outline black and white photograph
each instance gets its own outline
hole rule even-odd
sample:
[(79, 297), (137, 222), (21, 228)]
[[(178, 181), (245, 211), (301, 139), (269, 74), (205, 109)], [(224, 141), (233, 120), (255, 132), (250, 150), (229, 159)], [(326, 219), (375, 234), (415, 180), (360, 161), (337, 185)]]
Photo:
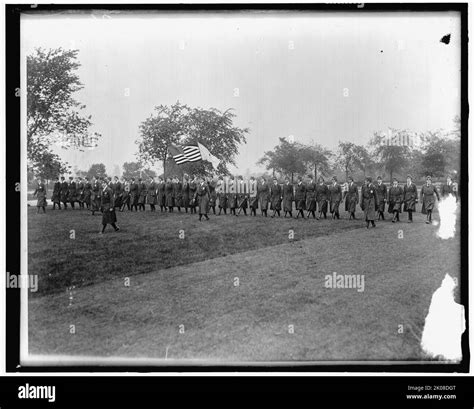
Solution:
[(21, 13), (21, 227), (21, 274), (7, 272), (6, 287), (21, 288), (21, 365), (35, 366), (128, 365), (134, 366), (307, 365), (383, 365), (412, 365), (442, 371), (447, 364), (465, 363), (468, 321), (466, 300), (461, 295), (467, 284), (461, 276), (461, 232), (468, 224), (461, 217), (466, 181), (461, 170), (463, 108), (461, 102), (461, 12), (454, 10), (364, 11), (363, 4), (351, 10), (219, 8), (122, 9), (78, 8), (46, 10), (32, 8)]

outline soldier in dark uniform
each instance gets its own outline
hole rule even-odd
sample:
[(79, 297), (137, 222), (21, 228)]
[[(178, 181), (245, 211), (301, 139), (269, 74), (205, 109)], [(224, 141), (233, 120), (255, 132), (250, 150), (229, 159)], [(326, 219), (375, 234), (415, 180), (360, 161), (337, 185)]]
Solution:
[(364, 213), (366, 224), (366, 228), (369, 229), (369, 223), (371, 223), (373, 227), (376, 227), (375, 222), (375, 214), (376, 204), (378, 200), (376, 190), (374, 186), (370, 177), (366, 177), (364, 186), (362, 186), (361, 191), (360, 202), (360, 206)]
[(271, 205), (270, 209), (273, 210), (272, 219), (275, 215), (276, 212), (280, 218), (280, 213), (281, 209), (282, 193), (282, 188), (278, 182), (277, 178), (273, 178), (273, 184), (270, 188), (270, 195)]
[(223, 209), (224, 213), (225, 214), (226, 214), (227, 206), (227, 198), (226, 185), (222, 176), (219, 176), (216, 188), (217, 196), (218, 194), (219, 206), (219, 216), (221, 213)]
[(118, 177), (119, 176), (115, 176), (113, 186), (110, 187), (113, 189), (114, 195), (114, 206), (119, 208), (119, 210), (122, 206), (123, 186)]
[(388, 212), (393, 214), (392, 222), (394, 223), (400, 221), (399, 214), (402, 210), (403, 199), (404, 195), (403, 190), (398, 184), (398, 179), (393, 179), (392, 185), (388, 192)]
[(61, 176), (61, 184), (60, 195), (60, 199), (64, 206), (64, 209), (67, 210), (68, 194), (68, 184), (63, 176), (62, 178)]
[(306, 185), (304, 184), (301, 176), (298, 176), (298, 182), (296, 186), (295, 187), (295, 205), (297, 212), (296, 216), (294, 217), (297, 219), (301, 213), (301, 215), (303, 219), (305, 218), (304, 213), (305, 208), (306, 210)]
[(197, 200), (198, 200), (196, 195), (197, 187), (197, 183), (196, 176), (192, 174), (192, 178), (189, 184), (189, 188), (190, 206), (190, 210), (191, 214), (196, 213)]
[(83, 177), (78, 177), (77, 180), (77, 200), (80, 208), (83, 209), (84, 209), (84, 184), (82, 178)]
[(156, 211), (157, 195), (157, 189), (156, 184), (154, 180), (154, 176), (149, 178), (149, 183), (147, 187), (147, 196), (146, 200), (147, 202), (150, 206), (151, 211), (154, 212)]
[(168, 212), (173, 212), (174, 204), (175, 206), (174, 197), (174, 189), (172, 181), (170, 177), (169, 176), (166, 180), (165, 188), (166, 204), (167, 209), (168, 207)]
[(325, 183), (323, 177), (319, 177), (319, 182), (316, 188), (316, 198), (318, 205), (319, 214), (318, 221), (322, 214), (326, 220), (327, 216), (328, 198), (329, 191), (328, 187)]
[(237, 201), (237, 195), (236, 191), (237, 189), (235, 180), (233, 176), (231, 176), (229, 181), (228, 188), (229, 189), (228, 196), (228, 203), (230, 210), (230, 214), (236, 215)]
[(292, 212), (294, 197), (294, 189), (292, 184), (290, 184), (289, 178), (285, 178), (285, 182), (283, 186), (282, 192), (283, 200), (283, 209), (285, 213), (284, 217), (286, 218), (286, 217), (288, 213), (290, 217), (294, 217), (292, 216)]
[(251, 211), (251, 215), (256, 216), (256, 210), (258, 209), (259, 195), (259, 187), (257, 181), (256, 181), (254, 176), (251, 176), (250, 179), (248, 187), (249, 187), (249, 206)]
[(382, 178), (383, 177), (379, 176), (377, 178), (377, 184), (375, 184), (375, 187), (377, 195), (377, 201), (376, 208), (378, 215), (378, 220), (385, 220), (384, 215), (385, 208), (385, 204), (387, 201), (387, 188), (385, 184), (383, 183)]
[(448, 175), (446, 179), (447, 179), (446, 184), (443, 184), (441, 188), (441, 196), (444, 198), (450, 195), (454, 196), (456, 199), (456, 203), (458, 200), (458, 193), (457, 191), (450, 175)]
[(103, 234), (107, 225), (107, 224), (111, 224), (115, 231), (119, 231), (120, 229), (116, 224), (117, 220), (115, 211), (114, 200), (114, 193), (111, 187), (110, 187), (105, 180), (102, 184), (101, 199), (102, 221), (102, 229), (98, 234)]
[(317, 186), (313, 179), (312, 175), (308, 175), (309, 182), (306, 187), (306, 202), (307, 218), (309, 218), (309, 215), (312, 214), (313, 218), (316, 218), (316, 192)]
[(122, 205), (120, 209), (121, 212), (123, 212), (126, 206), (129, 211), (130, 211), (130, 185), (129, 181), (125, 178), (122, 178), (123, 193), (122, 194)]
[(86, 206), (87, 209), (89, 210), (91, 206), (91, 192), (92, 186), (90, 182), (88, 177), (85, 177), (84, 180), (84, 202)]
[(341, 187), (337, 181), (336, 175), (332, 179), (332, 184), (328, 187), (329, 195), (330, 207), (330, 211), (332, 215), (332, 219), (340, 219), (339, 210), (340, 203), (342, 200), (342, 191)]
[(257, 185), (257, 193), (258, 201), (260, 202), (261, 214), (267, 217), (267, 213), (268, 205), (270, 201), (270, 187), (266, 181), (267, 180), (263, 177), (262, 176), (260, 185)]
[(182, 205), (184, 208), (186, 213), (188, 213), (189, 204), (190, 202), (189, 183), (189, 179), (188, 175), (184, 175), (182, 185)]
[(426, 180), (426, 184), (422, 186), (420, 195), (422, 203), (422, 208), (421, 212), (427, 215), (426, 223), (431, 225), (432, 219), (432, 211), (434, 207), (435, 203), (435, 195), (439, 202), (439, 196), (438, 192), (436, 188), (432, 183), (431, 176), (427, 176)]
[(247, 197), (248, 193), (247, 190), (247, 186), (245, 182), (244, 181), (242, 176), (238, 176), (237, 191), (237, 206), (239, 210), (237, 215), (239, 215), (242, 210), (244, 211), (245, 217), (247, 214), (248, 201)]
[(407, 177), (407, 183), (404, 187), (404, 211), (408, 212), (408, 223), (413, 223), (412, 213), (416, 211), (416, 204), (418, 201), (418, 191), (416, 186), (412, 183), (412, 179), (409, 174)]
[(214, 215), (216, 214), (216, 205), (217, 199), (216, 186), (216, 182), (211, 178), (210, 177), (208, 181), (209, 197), (209, 206), (212, 210)]
[(77, 199), (76, 194), (77, 196), (77, 190), (76, 183), (73, 178), (74, 177), (69, 177), (68, 192), (68, 200), (71, 205), (72, 209), (74, 209), (74, 205)]
[(37, 196), (37, 212), (39, 215), (40, 211), (40, 208), (42, 208), (44, 213), (46, 212), (47, 201), (46, 198), (46, 188), (44, 184), (40, 178), (38, 178), (37, 181), (37, 185), (36, 189), (33, 194), (33, 196)]
[(100, 211), (101, 203), (101, 183), (95, 177), (92, 185), (91, 198), (91, 207), (92, 215), (94, 215), (96, 211)]
[(53, 191), (52, 195), (51, 200), (53, 204), (53, 209), (54, 211), (57, 204), (59, 210), (61, 210), (60, 198), (61, 194), (61, 184), (58, 177), (55, 180), (53, 187)]
[(356, 206), (359, 202), (358, 186), (354, 182), (353, 177), (348, 177), (347, 182), (347, 190), (345, 193), (345, 209), (349, 214), (349, 219), (356, 219), (355, 216)]
[(144, 211), (145, 211), (145, 206), (147, 194), (147, 187), (143, 180), (139, 178), (138, 185), (138, 206), (139, 210)]
[(209, 190), (208, 185), (209, 184), (205, 183), (204, 179), (201, 179), (197, 186), (196, 192), (195, 195), (199, 197), (199, 221), (201, 221), (203, 215), (207, 219), (205, 220), (209, 220), (208, 214), (209, 210)]
[(130, 189), (130, 200), (131, 210), (132, 212), (135, 207), (135, 211), (138, 211), (138, 202), (139, 194), (138, 189), (139, 189), (138, 185), (135, 180), (135, 178), (131, 178)]
[(173, 178), (173, 194), (175, 201), (174, 205), (176, 206), (179, 212), (181, 212), (181, 207), (183, 206), (182, 193), (182, 184), (178, 177)]
[(160, 207), (161, 212), (166, 211), (166, 199), (165, 184), (164, 180), (160, 177), (158, 178), (157, 191), (157, 201)]

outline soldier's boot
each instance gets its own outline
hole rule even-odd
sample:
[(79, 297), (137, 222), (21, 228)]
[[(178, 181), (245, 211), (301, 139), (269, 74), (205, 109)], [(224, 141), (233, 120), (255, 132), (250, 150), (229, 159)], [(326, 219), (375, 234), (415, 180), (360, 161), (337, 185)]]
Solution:
[(374, 220), (371, 221), (372, 227), (376, 228), (374, 227), (376, 227), (375, 222)]

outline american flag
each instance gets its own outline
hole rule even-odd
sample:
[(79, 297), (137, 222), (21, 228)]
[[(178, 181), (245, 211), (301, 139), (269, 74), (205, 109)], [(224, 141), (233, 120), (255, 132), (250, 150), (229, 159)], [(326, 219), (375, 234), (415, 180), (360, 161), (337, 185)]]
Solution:
[(168, 150), (172, 156), (176, 164), (180, 165), (187, 162), (194, 162), (202, 160), (202, 158), (199, 147), (190, 145), (184, 146), (182, 148), (172, 145), (168, 146)]

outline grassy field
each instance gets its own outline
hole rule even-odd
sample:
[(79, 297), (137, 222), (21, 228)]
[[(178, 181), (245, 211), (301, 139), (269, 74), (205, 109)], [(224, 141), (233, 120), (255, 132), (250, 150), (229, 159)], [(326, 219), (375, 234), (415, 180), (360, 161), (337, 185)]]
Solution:
[[(53, 354), (160, 358), (164, 360), (207, 359), (214, 361), (254, 361), (415, 360), (426, 359), (419, 348), (419, 340), (432, 295), (447, 273), (459, 278), (460, 235), (447, 241), (436, 237), (436, 226), (424, 224), (424, 216), (416, 213), (413, 224), (380, 222), (375, 229), (366, 230), (359, 212), (357, 221), (341, 220), (300, 220), (221, 216), (200, 223), (195, 215), (136, 213), (118, 213), (121, 232), (98, 235), (101, 216), (92, 216), (86, 211), (51, 212), (37, 215), (32, 207), (28, 215), (29, 274), (39, 274), (39, 292), (29, 294), (29, 347), (32, 354)], [(333, 274), (357, 274), (365, 276), (365, 289), (360, 292), (353, 288), (325, 288), (325, 276)], [(70, 302), (68, 288), (75, 285)], [(69, 239), (71, 229), (75, 230), (75, 239)], [(289, 239), (289, 230), (294, 230), (294, 240)], [(70, 334), (70, 325), (75, 325), (75, 334)]]

